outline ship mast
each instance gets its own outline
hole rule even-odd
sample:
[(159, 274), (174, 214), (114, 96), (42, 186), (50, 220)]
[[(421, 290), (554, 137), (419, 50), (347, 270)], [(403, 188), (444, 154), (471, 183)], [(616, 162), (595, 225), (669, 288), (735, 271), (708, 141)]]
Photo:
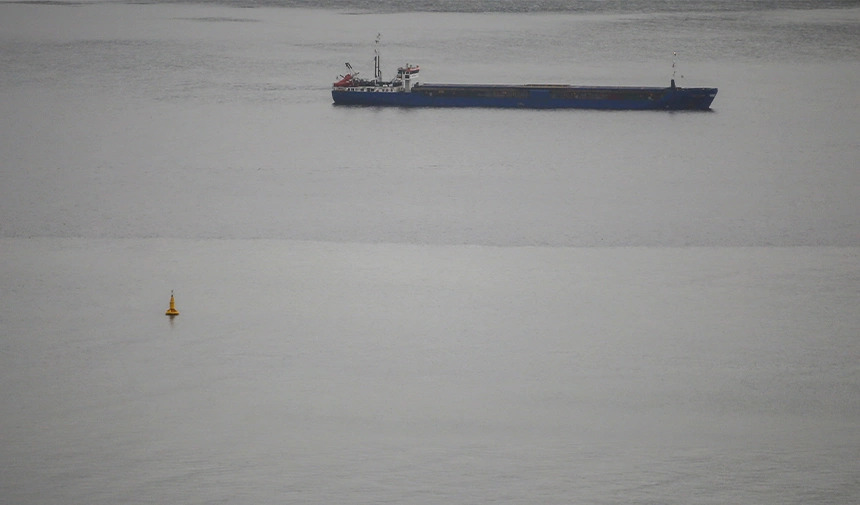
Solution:
[(381, 35), (379, 32), (375, 41), (375, 45), (374, 68), (374, 80), (377, 82), (381, 82), (381, 70), (379, 50), (379, 46)]
[[(675, 80), (677, 69), (677, 52), (673, 51), (672, 69), (673, 69), (671, 81), (671, 86), (674, 90), (675, 86)], [(682, 73), (679, 77), (683, 80), (684, 76)]]

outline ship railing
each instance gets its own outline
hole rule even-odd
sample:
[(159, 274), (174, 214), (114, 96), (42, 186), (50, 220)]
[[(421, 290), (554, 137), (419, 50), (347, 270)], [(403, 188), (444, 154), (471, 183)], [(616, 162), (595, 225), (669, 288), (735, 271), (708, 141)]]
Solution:
[(358, 86), (354, 87), (337, 87), (333, 89), (350, 91), (357, 92), (379, 92), (388, 93), (399, 92), (403, 91), (403, 86), (393, 87), (369, 86)]

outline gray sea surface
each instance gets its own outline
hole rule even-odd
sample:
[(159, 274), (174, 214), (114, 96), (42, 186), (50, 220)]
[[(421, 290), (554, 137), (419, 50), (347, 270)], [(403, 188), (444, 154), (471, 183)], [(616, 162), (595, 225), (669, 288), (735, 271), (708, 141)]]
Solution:
[[(855, 1), (608, 1), (226, 2), (0, 2), (0, 502), (12, 504), (222, 503), (595, 504), (851, 504), (860, 502), (860, 99), (860, 5)], [(636, 112), (334, 107), (328, 89), (347, 63), (370, 75), (377, 33), (385, 76), (407, 62), (420, 65), (423, 82), (665, 85), (719, 87), (711, 112)], [(181, 316), (164, 316), (172, 290)]]

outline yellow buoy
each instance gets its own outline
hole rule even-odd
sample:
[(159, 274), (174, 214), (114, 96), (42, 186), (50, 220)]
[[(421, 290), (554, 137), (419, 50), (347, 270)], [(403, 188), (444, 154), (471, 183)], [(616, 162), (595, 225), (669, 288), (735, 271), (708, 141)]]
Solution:
[(179, 311), (175, 308), (175, 302), (174, 297), (173, 290), (171, 290), (171, 295), (169, 304), (169, 308), (166, 312), (165, 315), (172, 317), (179, 315)]

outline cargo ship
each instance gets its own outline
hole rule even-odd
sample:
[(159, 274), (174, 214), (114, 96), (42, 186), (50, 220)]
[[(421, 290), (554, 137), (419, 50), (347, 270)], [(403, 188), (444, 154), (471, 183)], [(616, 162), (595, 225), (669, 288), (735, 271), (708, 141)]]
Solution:
[(677, 86), (673, 77), (668, 87), (599, 86), (582, 86), (559, 84), (424, 84), (418, 82), (419, 66), (409, 64), (398, 68), (395, 78), (387, 81), (382, 79), (378, 48), (374, 57), (374, 76), (370, 79), (364, 79), (347, 63), (347, 73), (339, 77), (332, 87), (332, 97), (335, 105), (393, 106), (408, 107), (490, 107), (503, 108), (633, 110), (709, 110), (717, 92), (717, 88), (687, 88)]

